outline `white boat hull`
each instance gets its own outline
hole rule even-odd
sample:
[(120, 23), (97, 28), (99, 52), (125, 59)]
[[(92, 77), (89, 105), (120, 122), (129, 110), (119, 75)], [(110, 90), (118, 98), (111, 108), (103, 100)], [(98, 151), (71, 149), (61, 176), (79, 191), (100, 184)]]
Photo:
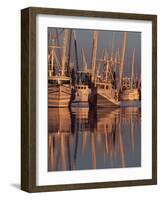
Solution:
[(97, 107), (116, 107), (120, 106), (120, 102), (118, 100), (118, 95), (117, 90), (111, 88), (109, 89), (97, 89)]
[(122, 90), (120, 94), (120, 100), (123, 101), (132, 101), (139, 100), (140, 96), (139, 91), (138, 89), (131, 89), (127, 90)]
[(112, 99), (110, 99), (105, 96), (98, 94), (97, 95), (97, 107), (102, 108), (109, 108), (116, 107), (120, 106), (120, 102), (116, 101)]
[(60, 85), (56, 86), (49, 86), (48, 89), (48, 106), (51, 107), (68, 107), (70, 105), (71, 97), (71, 88), (69, 87), (64, 86)]
[(88, 99), (89, 97), (90, 90), (87, 85), (79, 85), (75, 86), (75, 91), (74, 95), (75, 97), (72, 101), (71, 106), (74, 107), (80, 107), (78, 108), (83, 107), (89, 107)]

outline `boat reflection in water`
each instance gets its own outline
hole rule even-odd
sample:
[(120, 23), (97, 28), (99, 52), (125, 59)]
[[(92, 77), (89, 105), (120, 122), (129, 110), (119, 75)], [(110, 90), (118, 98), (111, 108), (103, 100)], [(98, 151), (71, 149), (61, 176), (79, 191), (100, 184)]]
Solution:
[(67, 108), (48, 108), (48, 171), (76, 170), (91, 169), (119, 168), (124, 167), (137, 167), (141, 166), (141, 110), (137, 107), (123, 107), (125, 108), (111, 109), (104, 109), (90, 110), (87, 108), (74, 108), (70, 110)]

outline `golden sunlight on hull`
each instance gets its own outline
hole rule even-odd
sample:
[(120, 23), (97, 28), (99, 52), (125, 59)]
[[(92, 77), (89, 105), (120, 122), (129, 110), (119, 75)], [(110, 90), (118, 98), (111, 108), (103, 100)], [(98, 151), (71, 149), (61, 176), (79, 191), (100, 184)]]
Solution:
[(52, 87), (52, 86), (50, 87), (49, 85), (48, 92), (48, 106), (51, 107), (68, 107), (70, 105), (71, 97), (71, 88), (59, 85), (60, 86), (56, 86)]

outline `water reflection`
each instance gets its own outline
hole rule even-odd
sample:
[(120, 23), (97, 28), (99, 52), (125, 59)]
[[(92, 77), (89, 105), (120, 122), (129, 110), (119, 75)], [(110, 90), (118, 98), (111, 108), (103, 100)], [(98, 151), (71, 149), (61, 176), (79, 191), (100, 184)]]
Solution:
[(141, 164), (141, 110), (137, 107), (127, 107), (129, 108), (109, 109), (100, 109), (89, 111), (88, 108), (76, 108), (70, 110), (66, 108), (49, 108), (48, 113), (48, 170), (51, 171), (72, 170), (93, 169), (113, 168), (128, 167), (139, 167)]

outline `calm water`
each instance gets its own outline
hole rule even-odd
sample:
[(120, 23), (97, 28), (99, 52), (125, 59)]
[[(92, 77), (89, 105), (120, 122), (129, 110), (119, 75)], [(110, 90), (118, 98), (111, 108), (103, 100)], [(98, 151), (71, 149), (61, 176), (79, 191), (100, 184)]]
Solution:
[(123, 107), (125, 108), (113, 109), (98, 109), (94, 111), (89, 111), (88, 108), (74, 108), (70, 110), (66, 108), (49, 108), (48, 113), (48, 170), (51, 171), (72, 170), (95, 169), (113, 168), (130, 167), (139, 167), (141, 164), (141, 110), (137, 107)]

